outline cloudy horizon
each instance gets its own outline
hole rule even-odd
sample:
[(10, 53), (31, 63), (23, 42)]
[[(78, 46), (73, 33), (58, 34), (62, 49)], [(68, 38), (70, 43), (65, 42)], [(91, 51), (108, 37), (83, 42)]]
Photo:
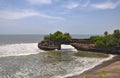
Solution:
[(0, 34), (45, 34), (59, 30), (64, 32), (68, 32), (74, 34), (102, 34), (104, 31), (113, 32), (114, 29), (120, 29), (120, 21), (119, 23), (120, 17), (120, 0), (0, 0)]

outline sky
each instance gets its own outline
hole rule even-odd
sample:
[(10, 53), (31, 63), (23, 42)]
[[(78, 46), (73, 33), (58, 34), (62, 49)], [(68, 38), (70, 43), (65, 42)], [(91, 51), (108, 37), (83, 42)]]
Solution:
[(120, 0), (0, 0), (0, 34), (45, 34), (52, 33), (58, 30), (63, 32), (67, 32), (71, 34), (103, 34), (103, 32), (107, 31), (110, 33), (111, 33), (116, 29), (120, 29)]

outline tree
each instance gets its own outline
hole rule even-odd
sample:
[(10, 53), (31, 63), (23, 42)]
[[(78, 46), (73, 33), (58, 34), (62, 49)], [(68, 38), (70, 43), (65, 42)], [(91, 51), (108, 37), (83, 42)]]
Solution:
[(115, 31), (111, 34), (108, 34), (107, 30), (105, 33), (104, 31), (104, 36), (92, 36), (91, 39), (96, 41), (95, 42), (95, 43), (97, 47), (110, 47), (114, 48), (118, 50), (120, 50), (120, 30), (118, 29), (114, 30)]
[(114, 33), (113, 34), (116, 39), (120, 39), (120, 30), (118, 29), (114, 30)]
[(97, 40), (95, 43), (96, 46), (99, 47), (105, 47), (105, 44), (103, 40)]
[(107, 30), (106, 32), (105, 30), (104, 35), (107, 36), (108, 34)]
[(63, 33), (60, 31), (56, 31), (55, 33), (44, 36), (44, 39), (49, 40), (51, 41), (49, 42), (53, 42), (55, 44), (65, 44), (71, 42), (71, 37), (69, 33)]
[(92, 36), (89, 38), (95, 41), (103, 39), (102, 38), (102, 36), (100, 36), (96, 35), (98, 36)]
[(50, 39), (50, 35), (45, 35), (44, 38), (44, 40), (46, 40)]
[(119, 49), (120, 49), (120, 30), (118, 29), (117, 29), (115, 30), (114, 31), (113, 35), (114, 39), (114, 43), (113, 43), (116, 48)]
[(60, 31), (57, 31), (52, 35), (57, 36), (62, 35), (64, 34)]

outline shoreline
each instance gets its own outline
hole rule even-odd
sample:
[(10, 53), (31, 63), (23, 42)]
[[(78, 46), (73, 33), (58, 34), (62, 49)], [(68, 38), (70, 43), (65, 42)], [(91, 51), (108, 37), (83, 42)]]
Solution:
[[(85, 73), (87, 76), (88, 74), (88, 78), (95, 78), (97, 77), (95, 77), (97, 72), (97, 76), (101, 73), (99, 73), (100, 69), (102, 69), (109, 66), (109, 65), (113, 64), (117, 62), (120, 62), (120, 55), (112, 55), (114, 56), (110, 59), (107, 59), (101, 63), (92, 68), (87, 70), (80, 74), (72, 76), (66, 77), (64, 78), (84, 78)], [(97, 78), (100, 78), (98, 76)], [(109, 57), (110, 57), (110, 56), (109, 55)], [(113, 66), (114, 68), (114, 65)], [(91, 76), (92, 76), (93, 77), (91, 77)]]

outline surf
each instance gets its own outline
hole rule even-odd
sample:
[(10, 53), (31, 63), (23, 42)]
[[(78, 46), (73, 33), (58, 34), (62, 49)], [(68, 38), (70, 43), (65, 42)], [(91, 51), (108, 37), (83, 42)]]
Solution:
[(73, 51), (77, 51), (77, 49), (76, 49), (71, 45), (61, 44), (61, 50), (68, 50)]
[(38, 43), (20, 43), (18, 44), (13, 44), (1, 45), (0, 48), (0, 57), (13, 56), (19, 56), (24, 55), (37, 54), (41, 52), (45, 52), (42, 50), (38, 49), (37, 44)]

